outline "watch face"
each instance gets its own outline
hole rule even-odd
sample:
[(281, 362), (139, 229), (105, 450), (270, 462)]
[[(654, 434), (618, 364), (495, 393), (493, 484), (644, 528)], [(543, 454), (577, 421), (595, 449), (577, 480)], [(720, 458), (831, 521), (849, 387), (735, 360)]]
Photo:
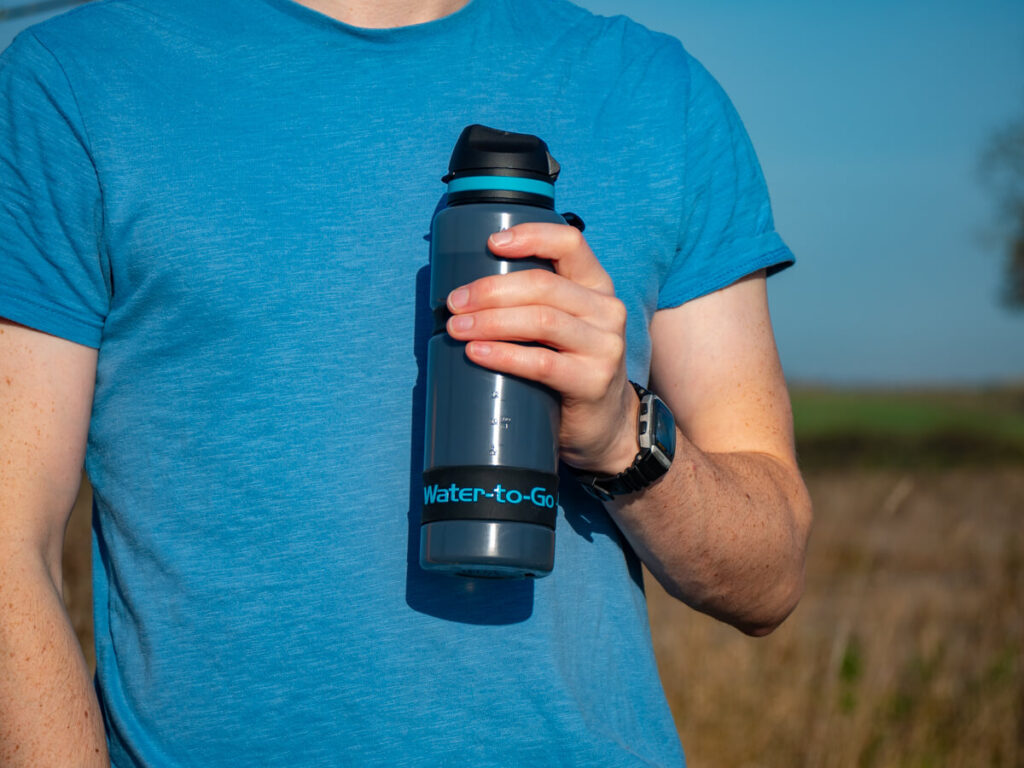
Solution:
[(674, 419), (669, 408), (656, 396), (653, 400), (653, 447), (667, 458), (669, 462), (674, 458), (676, 438)]
[[(674, 419), (668, 407), (655, 395), (649, 394), (642, 399), (639, 429), (639, 443), (641, 452), (654, 459), (656, 464), (648, 462), (648, 471), (655, 471), (657, 476), (669, 468), (674, 457), (676, 437)], [(659, 471), (654, 468), (659, 465), (663, 468)]]

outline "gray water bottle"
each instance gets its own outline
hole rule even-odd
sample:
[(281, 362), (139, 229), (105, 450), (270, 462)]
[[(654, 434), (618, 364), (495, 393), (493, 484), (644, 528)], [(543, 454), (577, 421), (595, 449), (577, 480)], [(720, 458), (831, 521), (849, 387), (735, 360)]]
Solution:
[(480, 368), (465, 357), (465, 343), (452, 339), (445, 331), (447, 295), (454, 289), (484, 276), (531, 269), (554, 271), (549, 261), (537, 258), (504, 260), (497, 257), (486, 247), (489, 235), (524, 222), (566, 223), (554, 210), (554, 184), (560, 168), (540, 138), (473, 125), (464, 129), (452, 153), (448, 174), (443, 179), (448, 185), (447, 206), (437, 212), (432, 223), (430, 305), (434, 315), (434, 332), (428, 346), (427, 391), (420, 564), (425, 569), (473, 577), (514, 578), (545, 576), (553, 569), (558, 476), (559, 395), (541, 384)]

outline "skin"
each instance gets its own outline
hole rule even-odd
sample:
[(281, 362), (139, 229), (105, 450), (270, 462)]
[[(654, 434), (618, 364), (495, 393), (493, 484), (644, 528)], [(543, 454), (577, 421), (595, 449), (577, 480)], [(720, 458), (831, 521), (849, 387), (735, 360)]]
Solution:
[(103, 766), (108, 764), (102, 721), (86, 664), (62, 601), (61, 554), (65, 527), (79, 486), (95, 378), (96, 351), (5, 321), (0, 321), (0, 619), (0, 766)]
[[(608, 511), (653, 574), (676, 597), (749, 633), (767, 634), (793, 609), (802, 589), (804, 554), (811, 519), (810, 504), (795, 462), (789, 405), (769, 321), (763, 275), (754, 275), (718, 292), (656, 314), (651, 324), (652, 352), (651, 386), (673, 410), (678, 425), (676, 459), (670, 472), (653, 487), (607, 504)], [(96, 351), (0, 319), (0, 691), (0, 766), (109, 766), (98, 702), (62, 600), (61, 552), (63, 535), (80, 480), (96, 369)], [(486, 278), (452, 292), (449, 334), (468, 341), (467, 354), (483, 366), (543, 382), (562, 393), (561, 457), (576, 467), (614, 475), (630, 464), (635, 454), (637, 398), (625, 375), (625, 312), (610, 279), (578, 231), (565, 225), (523, 224), (490, 239), (491, 250), (507, 259), (535, 255), (552, 260), (556, 274), (536, 270)], [(422, 23), (459, 10), (468, 0), (308, 0), (308, 7), (358, 27), (385, 27)], [(538, 341), (550, 348), (522, 346), (519, 341)]]
[(380, 2), (365, 2), (365, 0), (298, 0), (304, 5), (323, 14), (357, 27), (379, 29), (425, 23), (456, 12), (467, 4), (468, 0), (384, 0)]
[[(672, 468), (659, 482), (641, 492), (618, 498), (605, 506), (635, 550), (669, 594), (752, 635), (768, 634), (792, 611), (802, 592), (805, 552), (811, 521), (811, 505), (796, 464), (789, 402), (771, 328), (763, 273), (757, 273), (713, 294), (655, 314), (650, 329), (652, 344), (651, 386), (672, 410), (677, 422), (677, 449)], [(556, 273), (534, 270), (486, 277), (451, 292), (448, 334), (467, 342), (467, 356), (482, 366), (542, 382), (562, 394), (561, 458), (574, 467), (614, 475), (630, 465), (638, 450), (636, 431), (638, 400), (625, 372), (625, 308), (615, 296), (613, 283), (577, 229), (567, 225), (523, 224), (490, 237), (489, 248), (504, 259), (537, 256), (551, 260)], [(540, 342), (545, 346), (526, 346), (514, 342)]]

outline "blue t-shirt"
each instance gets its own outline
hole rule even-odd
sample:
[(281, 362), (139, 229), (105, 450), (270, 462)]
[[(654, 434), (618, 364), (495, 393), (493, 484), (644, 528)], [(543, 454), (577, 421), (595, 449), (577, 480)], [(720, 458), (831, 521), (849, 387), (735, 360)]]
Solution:
[(0, 315), (100, 350), (86, 464), (94, 487), (94, 588), (98, 686), (114, 766), (592, 766), (679, 765), (682, 756), (652, 654), (638, 560), (603, 509), (563, 476), (554, 573), (538, 582), (498, 582), (429, 575), (418, 567), (425, 349), (431, 322), (426, 305), (427, 235), (452, 146), (465, 124), (477, 123), (542, 136), (561, 165), (557, 207), (583, 216), (589, 238), (628, 309), (629, 376), (645, 382), (651, 355), (647, 326), (654, 312), (721, 288), (756, 269), (779, 269), (793, 258), (774, 231), (764, 182), (742, 125), (719, 86), (675, 41), (622, 18), (599, 18), (561, 0), (473, 0), (459, 12), (431, 23), (386, 31), (346, 26), (288, 0), (99, 0), (21, 34), (0, 60)]

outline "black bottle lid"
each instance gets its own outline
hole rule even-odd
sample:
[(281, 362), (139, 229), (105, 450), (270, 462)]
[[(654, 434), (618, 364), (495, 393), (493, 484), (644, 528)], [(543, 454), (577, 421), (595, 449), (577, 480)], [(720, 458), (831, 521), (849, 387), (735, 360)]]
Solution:
[(560, 171), (559, 165), (551, 155), (545, 142), (536, 136), (502, 131), (476, 124), (465, 127), (454, 148), (449, 165), (449, 173), (441, 180), (448, 184), (448, 205), (454, 205), (473, 202), (508, 202), (529, 204), (554, 209), (554, 183)]

